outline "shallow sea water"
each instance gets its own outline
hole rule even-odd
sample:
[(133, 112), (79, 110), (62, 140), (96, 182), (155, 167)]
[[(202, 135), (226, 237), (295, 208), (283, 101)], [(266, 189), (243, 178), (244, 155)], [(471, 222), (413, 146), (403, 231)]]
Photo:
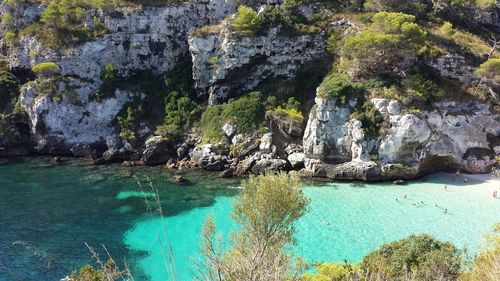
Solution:
[[(123, 168), (119, 166), (85, 166), (77, 162), (54, 166), (45, 158), (23, 160), (0, 167), (0, 281), (21, 280), (59, 280), (73, 269), (93, 261), (85, 242), (95, 248), (102, 258), (106, 259), (105, 247), (117, 261), (127, 260), (137, 280), (168, 281), (161, 247), (166, 248), (170, 241), (175, 257), (177, 280), (192, 280), (191, 265), (198, 255), (201, 229), (208, 215), (213, 215), (227, 245), (227, 233), (236, 227), (230, 218), (232, 198), (238, 191), (239, 182), (232, 180), (222, 180), (205, 173), (190, 173), (185, 175), (195, 184), (182, 186), (171, 181), (171, 175), (161, 168)], [(456, 179), (449, 175), (440, 173), (400, 186), (384, 183), (371, 184), (353, 183), (306, 183), (305, 193), (311, 200), (310, 211), (297, 223), (297, 253), (310, 261), (357, 261), (381, 244), (413, 234), (428, 233), (473, 252), (477, 251), (482, 238), (500, 218), (500, 200), (491, 197), (493, 190), (500, 190), (498, 182), (482, 183), (473, 176), (466, 185), (462, 178)], [(150, 207), (155, 210), (154, 194), (147, 184), (147, 176), (158, 190), (165, 220), (149, 212), (144, 195), (148, 198)], [(143, 189), (139, 188), (134, 175), (142, 179)]]

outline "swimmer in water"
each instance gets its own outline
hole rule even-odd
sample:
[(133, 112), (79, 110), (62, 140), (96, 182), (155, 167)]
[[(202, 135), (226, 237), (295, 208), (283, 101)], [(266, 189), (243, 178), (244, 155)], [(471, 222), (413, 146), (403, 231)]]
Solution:
[(445, 185), (444, 188), (445, 191), (449, 190), (448, 189), (447, 185)]
[(468, 182), (468, 178), (466, 176), (464, 179), (465, 184), (466, 183)]
[(407, 194), (404, 194), (404, 198), (406, 199), (407, 198)]
[(449, 211), (445, 208), (444, 211), (445, 214)]
[(420, 201), (421, 204), (424, 204), (424, 201)]
[(497, 190), (496, 192), (495, 190), (493, 193), (493, 198), (497, 198), (498, 194)]

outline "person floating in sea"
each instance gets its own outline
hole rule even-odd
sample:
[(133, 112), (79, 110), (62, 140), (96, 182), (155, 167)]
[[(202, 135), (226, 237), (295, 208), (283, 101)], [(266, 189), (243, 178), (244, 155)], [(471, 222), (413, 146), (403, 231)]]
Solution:
[(447, 208), (445, 208), (444, 211), (445, 215), (448, 211)]
[(448, 189), (447, 185), (445, 185), (444, 188), (445, 191), (449, 190)]
[(424, 201), (420, 201), (420, 202), (423, 206), (424, 202)]
[(407, 194), (404, 194), (404, 199), (407, 199)]
[(466, 176), (464, 179), (464, 183), (468, 183), (468, 178)]
[(498, 191), (494, 191), (493, 194), (493, 198), (497, 198), (498, 196)]

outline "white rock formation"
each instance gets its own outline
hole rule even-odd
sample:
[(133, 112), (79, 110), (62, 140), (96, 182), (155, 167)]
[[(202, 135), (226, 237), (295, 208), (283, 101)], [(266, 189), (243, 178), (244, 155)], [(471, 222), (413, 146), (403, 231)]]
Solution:
[(190, 50), (193, 60), (193, 76), (200, 96), (209, 96), (209, 102), (213, 104), (224, 102), (229, 98), (243, 92), (253, 89), (266, 79), (274, 77), (293, 78), (302, 65), (323, 55), (325, 44), (324, 34), (292, 36), (287, 36), (281, 33), (279, 27), (269, 29), (265, 35), (249, 37), (240, 37), (231, 30), (228, 22), (224, 22), (219, 33), (199, 36), (190, 36), (189, 40)]
[[(303, 142), (306, 166), (312, 173), (323, 173), (326, 177), (330, 173), (347, 178), (353, 178), (353, 165), (360, 165), (372, 169), (371, 173), (361, 173), (365, 178), (369, 174), (375, 179), (384, 177), (384, 171), (388, 173), (392, 164), (400, 164), (407, 166), (412, 176), (441, 169), (451, 169), (456, 168), (471, 172), (485, 172), (495, 163), (498, 152), (494, 150), (494, 144), (489, 140), (500, 138), (500, 115), (491, 113), (487, 104), (446, 102), (435, 104), (436, 109), (432, 111), (423, 111), (419, 113), (401, 113), (400, 104), (396, 100), (375, 99), (371, 101), (386, 119), (386, 124), (381, 136), (375, 139), (366, 139), (360, 121), (348, 119), (351, 112), (350, 106), (336, 106), (335, 101), (316, 98), (316, 109), (311, 111)], [(379, 170), (373, 169), (373, 164), (366, 165), (360, 163), (373, 163), (370, 158), (371, 154), (378, 154)], [(319, 169), (324, 162), (333, 164), (334, 168)], [(352, 163), (342, 166), (341, 163)], [(395, 174), (387, 174), (388, 178)], [(359, 175), (361, 171), (355, 171)]]
[[(117, 90), (114, 97), (106, 99), (101, 102), (93, 101), (89, 100), (90, 89), (95, 89), (95, 85), (83, 82), (73, 81), (72, 89), (75, 91), (73, 95), (63, 95), (61, 100), (55, 98), (45, 93), (37, 92), (37, 88), (34, 83), (28, 84), (21, 90), (21, 105), (25, 109), (29, 116), (31, 130), (37, 141), (46, 137), (53, 137), (63, 141), (70, 146), (80, 143), (106, 143), (106, 138), (116, 133), (112, 123), (124, 105), (134, 96), (128, 92)], [(60, 82), (59, 87), (66, 88), (65, 82)]]
[(236, 10), (236, 0), (219, 0), (201, 1), (193, 0), (191, 1), (171, 6), (157, 7), (150, 7), (132, 10), (126, 8), (116, 12), (112, 15), (102, 15), (102, 12), (95, 11), (95, 16), (102, 17), (105, 25), (109, 32), (93, 41), (76, 46), (70, 46), (56, 50), (52, 50), (42, 45), (32, 37), (22, 38), (16, 50), (9, 53), (9, 60), (11, 67), (31, 68), (35, 64), (52, 60), (62, 67), (62, 75), (70, 75), (88, 79), (95, 79), (99, 77), (106, 64), (111, 64), (120, 75), (127, 76), (138, 70), (151, 70), (156, 73), (162, 73), (171, 69), (181, 55), (187, 53), (189, 47), (187, 41), (188, 33), (192, 28), (214, 23)]

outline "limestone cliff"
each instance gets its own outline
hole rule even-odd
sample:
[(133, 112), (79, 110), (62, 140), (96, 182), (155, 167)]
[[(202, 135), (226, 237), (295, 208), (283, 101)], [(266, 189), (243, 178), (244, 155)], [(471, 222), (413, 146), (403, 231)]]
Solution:
[(339, 106), (336, 101), (317, 98), (315, 107), (311, 112), (304, 138), (304, 151), (306, 155), (306, 167), (312, 174), (339, 179), (360, 179), (370, 180), (413, 177), (437, 170), (452, 170), (457, 169), (474, 173), (487, 172), (496, 162), (495, 156), (500, 152), (498, 137), (500, 133), (499, 115), (491, 112), (488, 105), (479, 103), (439, 102), (433, 111), (412, 112), (405, 110), (396, 100), (372, 99), (371, 102), (384, 117), (384, 125), (380, 136), (373, 138), (365, 136), (361, 123), (349, 116), (353, 110), (351, 106)]
[(196, 87), (199, 95), (204, 96), (208, 95), (210, 105), (226, 101), (231, 97), (253, 89), (266, 79), (278, 77), (292, 79), (304, 63), (320, 57), (324, 54), (325, 42), (324, 33), (287, 36), (283, 34), (280, 27), (271, 28), (264, 35), (256, 36), (246, 36), (240, 39), (238, 34), (227, 27), (228, 23), (224, 23), (217, 34), (195, 35), (189, 38), (190, 49), (193, 59), (193, 77), (196, 83)]

